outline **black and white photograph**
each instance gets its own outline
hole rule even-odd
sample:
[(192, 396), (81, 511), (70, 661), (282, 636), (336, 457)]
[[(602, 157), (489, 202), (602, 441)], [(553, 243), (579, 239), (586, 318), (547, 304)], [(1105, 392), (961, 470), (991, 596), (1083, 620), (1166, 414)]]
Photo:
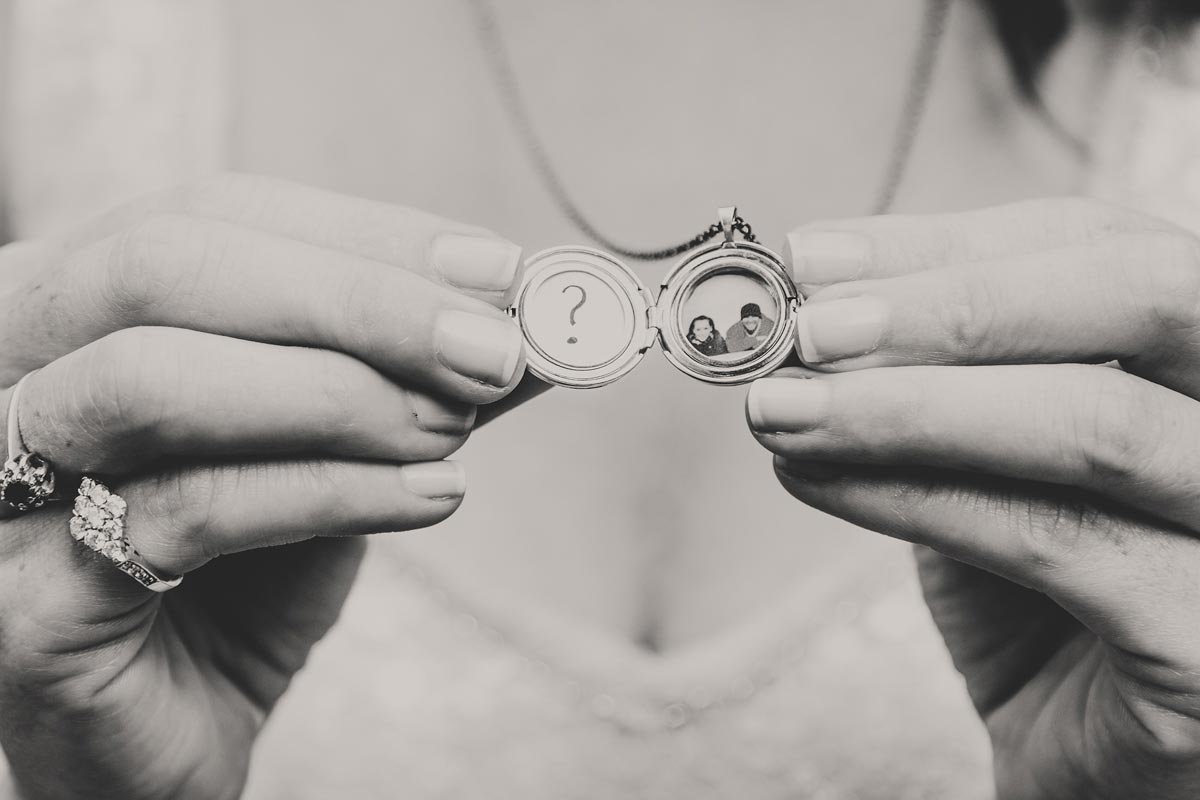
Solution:
[(0, 800), (1197, 800), (1200, 795), (1200, 1), (1160, 0), (0, 0)]
[(781, 309), (767, 287), (755, 276), (748, 273), (729, 272), (704, 278), (690, 291), (681, 307), (683, 318), (688, 320), (686, 342), (701, 355), (719, 361), (728, 361), (745, 357), (768, 343)]

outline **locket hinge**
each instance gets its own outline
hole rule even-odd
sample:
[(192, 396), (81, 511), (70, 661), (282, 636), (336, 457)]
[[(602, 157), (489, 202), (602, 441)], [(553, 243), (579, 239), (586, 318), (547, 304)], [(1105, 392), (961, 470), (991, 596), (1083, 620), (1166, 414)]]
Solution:
[(647, 326), (646, 337), (642, 346), (642, 352), (653, 346), (659, 338), (662, 326), (662, 314), (660, 309), (655, 305), (650, 305), (647, 309)]

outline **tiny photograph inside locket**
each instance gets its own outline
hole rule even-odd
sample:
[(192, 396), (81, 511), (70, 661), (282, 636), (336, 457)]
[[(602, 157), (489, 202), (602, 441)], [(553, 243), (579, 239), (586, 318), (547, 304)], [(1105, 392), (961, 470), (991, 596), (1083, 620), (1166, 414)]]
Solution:
[(741, 271), (725, 271), (704, 278), (691, 289), (679, 307), (679, 322), (685, 333), (684, 340), (694, 354), (713, 362), (734, 363), (745, 360), (767, 345), (782, 312), (778, 300), (765, 283), (755, 275)]

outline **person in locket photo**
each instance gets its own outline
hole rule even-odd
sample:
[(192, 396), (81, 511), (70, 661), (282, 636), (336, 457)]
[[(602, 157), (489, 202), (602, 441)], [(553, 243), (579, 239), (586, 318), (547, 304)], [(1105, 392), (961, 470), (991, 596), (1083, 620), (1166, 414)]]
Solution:
[(774, 320), (764, 316), (760, 306), (754, 303), (747, 303), (740, 309), (738, 321), (728, 329), (725, 338), (730, 352), (754, 350), (766, 341), (774, 327)]
[(707, 316), (698, 316), (690, 322), (687, 339), (701, 353), (706, 356), (723, 355), (729, 353), (724, 339), (716, 330), (716, 325), (712, 318)]
[[(0, 0), (0, 432), (0, 797), (22, 800), (300, 800), (310, 798), (790, 798), (880, 800), (1185, 800), (1200, 790), (1200, 194), (1200, 7), (1183, 0), (611, 0)], [(786, 335), (780, 360), (738, 382), (747, 358), (729, 356), (708, 384), (663, 363), (722, 338), (730, 355)], [(581, 392), (540, 379), (558, 351), (599, 373), (622, 354), (646, 362), (613, 384)], [(531, 318), (554, 346), (539, 351), (516, 311), (535, 254), (567, 252)], [(719, 248), (710, 294), (689, 294), (669, 278), (706, 246)], [(737, 297), (722, 289), (729, 252), (778, 266)], [(638, 288), (619, 295), (620, 274), (585, 271), (620, 262)], [(668, 316), (643, 287), (683, 299)]]

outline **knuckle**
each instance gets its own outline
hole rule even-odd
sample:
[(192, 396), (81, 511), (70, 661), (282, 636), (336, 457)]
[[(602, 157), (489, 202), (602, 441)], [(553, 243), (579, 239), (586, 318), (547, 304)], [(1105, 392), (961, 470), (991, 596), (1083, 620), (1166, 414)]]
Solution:
[[(381, 321), (404, 314), (404, 308), (387, 307), (386, 297), (404, 296), (403, 292), (395, 292), (379, 285), (378, 276), (371, 277), (367, 271), (352, 269), (341, 271), (332, 276), (331, 302), (330, 309), (335, 318), (329, 330), (338, 349), (349, 352), (361, 353), (368, 357), (373, 357), (382, 331)], [(383, 280), (389, 283), (398, 279), (397, 272), (383, 275)]]
[(153, 273), (154, 266), (158, 261), (157, 255), (162, 246), (161, 233), (153, 219), (146, 219), (123, 230), (114, 236), (103, 265), (104, 289), (106, 304), (118, 311), (125, 318), (140, 318), (147, 307), (153, 304), (154, 300), (151, 290), (156, 280)]
[(1140, 236), (1144, 239), (1139, 256), (1146, 266), (1142, 272), (1144, 283), (1143, 287), (1152, 310), (1159, 322), (1168, 330), (1190, 330), (1200, 325), (1200, 239), (1183, 232), (1157, 232)]
[(214, 249), (213, 226), (181, 215), (161, 214), (145, 219), (117, 234), (109, 252), (105, 269), (107, 302), (126, 319), (147, 319), (155, 307), (167, 301), (178, 292), (191, 289), (194, 285), (198, 266)]
[[(864, 422), (846, 420), (845, 429), (859, 439), (865, 454), (877, 449), (884, 443), (897, 454), (909, 454), (918, 452), (937, 437), (937, 431), (932, 429), (936, 423), (928, 414), (934, 390), (933, 385), (927, 378), (931, 375), (922, 366), (888, 377), (886, 402), (874, 402), (870, 403), (871, 413)], [(839, 401), (835, 389), (834, 410), (845, 407), (846, 400)], [(869, 386), (873, 381), (868, 377), (864, 384)]]
[(104, 438), (117, 437), (135, 442), (146, 437), (159, 425), (166, 410), (160, 388), (169, 378), (165, 377), (175, 359), (162, 357), (163, 343), (156, 329), (140, 328), (123, 329), (108, 335), (84, 349), (86, 354), (81, 377), (73, 382), (81, 394), (76, 405), (83, 429), (104, 434)]
[(364, 435), (363, 427), (356, 411), (360, 407), (364, 388), (363, 375), (352, 357), (333, 351), (320, 350), (314, 352), (314, 364), (310, 374), (312, 388), (319, 412), (318, 417), (327, 428), (329, 435), (343, 439), (357, 439)]
[(317, 504), (320, 527), (333, 531), (344, 529), (348, 522), (360, 518), (363, 514), (360, 483), (362, 475), (361, 467), (348, 462), (330, 461), (307, 461), (296, 464), (296, 469), (289, 470), (288, 477), (295, 485), (291, 487), (297, 496), (321, 498), (321, 503)]
[(350, 356), (328, 350), (318, 350), (311, 373), (313, 401), (317, 409), (316, 417), (323, 429), (324, 438), (356, 451), (370, 449), (373, 443), (371, 427), (361, 419), (362, 397), (364, 390), (364, 368)]
[(165, 568), (194, 568), (197, 561), (207, 561), (221, 555), (220, 537), (214, 535), (225, 489), (218, 473), (220, 468), (204, 466), (158, 474), (138, 494), (137, 503), (131, 503), (130, 522), (131, 537), (139, 551)]
[(402, 402), (391, 404), (376, 402), (383, 384), (373, 370), (353, 357), (334, 351), (318, 351), (308, 372), (314, 422), (321, 439), (333, 445), (338, 452), (406, 460), (440, 458), (450, 455), (465, 441), (467, 435), (422, 434), (410, 405)]
[(950, 355), (976, 352), (988, 348), (994, 324), (995, 302), (990, 282), (983, 273), (974, 269), (956, 271), (943, 297), (939, 311), (943, 336)]
[(1093, 374), (1076, 382), (1078, 396), (1063, 407), (1076, 410), (1066, 422), (1065, 430), (1072, 431), (1067, 444), (1076, 451), (1066, 455), (1068, 462), (1081, 464), (1086, 477), (1095, 484), (1103, 486), (1128, 485), (1144, 477), (1149, 445), (1144, 425), (1152, 423), (1155, 414), (1150, 397), (1139, 384), (1122, 372), (1106, 368), (1095, 368), (1087, 370)]

